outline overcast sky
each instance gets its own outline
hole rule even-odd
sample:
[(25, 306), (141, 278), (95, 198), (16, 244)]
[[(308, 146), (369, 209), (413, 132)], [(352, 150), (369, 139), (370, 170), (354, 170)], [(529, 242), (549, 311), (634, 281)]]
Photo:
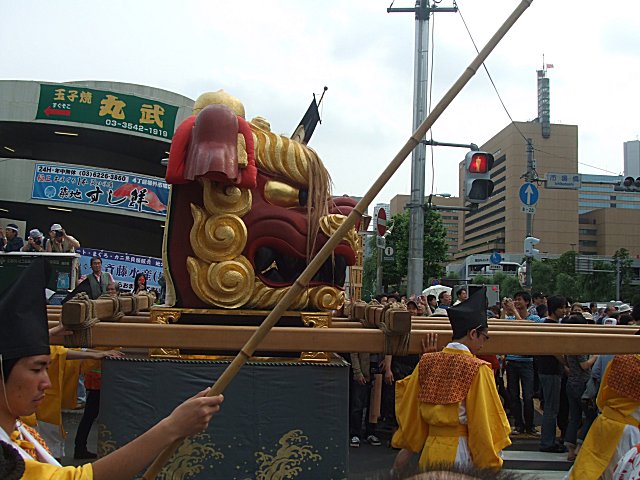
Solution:
[[(149, 1), (66, 1), (0, 0), (0, 78), (60, 82), (78, 80), (110, 80), (148, 85), (176, 92), (194, 99), (201, 93), (222, 88), (242, 99), (249, 119), (259, 114), (270, 121), (273, 131), (290, 135), (306, 109), (314, 92), (319, 95), (325, 85), (329, 88), (321, 107), (322, 122), (310, 142), (332, 174), (335, 194), (363, 195), (411, 135), (415, 22), (412, 13), (386, 13), (390, 1), (374, 0)], [(551, 82), (551, 122), (579, 126), (579, 170), (583, 173), (620, 173), (623, 169), (623, 142), (638, 139), (640, 106), (638, 82), (640, 75), (640, 2), (629, 0), (615, 2), (535, 0), (485, 63), (513, 120), (530, 121), (537, 116), (536, 70), (545, 62), (555, 66), (547, 72)], [(484, 71), (480, 70), (433, 127), (434, 141), (483, 144), (510, 122)], [(441, 13), (432, 16), (434, 58), (432, 93), (434, 106), (476, 55), (459, 13)], [(458, 0), (458, 7), (480, 49), (519, 3), (515, 0)], [(457, 166), (465, 150), (440, 147), (434, 149), (435, 193), (458, 194)], [(410, 157), (373, 202), (388, 202), (395, 194), (410, 192)], [(427, 151), (426, 194), (431, 188), (431, 152)], [(413, 7), (412, 0), (396, 0), (393, 7)], [(441, 0), (440, 7), (450, 7), (453, 0)]]

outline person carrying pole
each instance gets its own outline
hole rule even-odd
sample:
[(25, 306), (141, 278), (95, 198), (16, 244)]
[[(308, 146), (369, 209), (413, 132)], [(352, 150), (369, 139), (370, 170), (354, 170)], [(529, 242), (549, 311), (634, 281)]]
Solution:
[(438, 465), (472, 466), (483, 469), (500, 469), (503, 462), (499, 452), (511, 444), (509, 437), (511, 429), (497, 392), (493, 372), (489, 363), (475, 357), (489, 337), (486, 313), (486, 287), (477, 291), (466, 301), (447, 310), (453, 333), (451, 342), (440, 352), (424, 354), (412, 375), (396, 383), (396, 416), (399, 426), (392, 440), (393, 446), (420, 453), (419, 465), (422, 470)]

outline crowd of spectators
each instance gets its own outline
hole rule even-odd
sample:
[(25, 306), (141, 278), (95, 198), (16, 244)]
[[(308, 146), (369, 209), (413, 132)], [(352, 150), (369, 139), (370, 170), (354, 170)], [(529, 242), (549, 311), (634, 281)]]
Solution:
[(79, 241), (67, 233), (61, 225), (57, 223), (51, 225), (47, 237), (37, 228), (32, 228), (29, 232), (26, 243), (19, 235), (19, 226), (13, 223), (9, 223), (5, 228), (4, 232), (0, 231), (0, 243), (1, 251), (6, 253), (13, 252), (43, 252), (74, 253), (75, 249), (80, 247)]
[[(46, 235), (37, 228), (32, 228), (25, 242), (19, 233), (19, 225), (10, 222), (4, 230), (0, 229), (0, 252), (8, 253), (13, 252), (38, 253), (47, 252), (52, 253), (74, 253), (80, 246), (80, 242), (66, 231), (59, 222), (52, 224)], [(78, 285), (87, 278), (93, 289), (86, 289), (93, 300), (104, 293), (120, 293), (120, 287), (109, 272), (102, 272), (102, 260), (99, 256), (91, 259), (91, 274), (81, 276), (78, 274)], [(146, 274), (140, 272), (136, 274), (134, 279), (132, 293), (137, 293), (148, 290)], [(160, 299), (164, 297), (163, 292), (159, 292), (154, 288), (149, 288), (156, 294), (156, 298)]]
[[(481, 357), (491, 363), (495, 373), (498, 390), (512, 425), (512, 435), (540, 439), (539, 450), (543, 452), (566, 453), (569, 461), (574, 460), (589, 429), (598, 414), (595, 399), (602, 376), (613, 355), (506, 355)], [(373, 446), (382, 444), (376, 434), (376, 421), (385, 422), (394, 429), (394, 383), (410, 374), (419, 361), (419, 355), (398, 356), (369, 354), (351, 354), (353, 369), (351, 397), (350, 446), (359, 447), (362, 438)], [(488, 309), (488, 317), (539, 323), (596, 324), (607, 326), (640, 325), (640, 304), (632, 307), (626, 303), (616, 307), (613, 303), (600, 308), (594, 303), (587, 305), (558, 295), (549, 296), (539, 293), (532, 295), (522, 290)], [(452, 296), (447, 289), (437, 295), (406, 296), (397, 294), (377, 295), (376, 300), (383, 305), (392, 302), (402, 303), (414, 316), (446, 316), (446, 311), (452, 304)], [(373, 418), (368, 411), (377, 375), (384, 383), (379, 418)], [(468, 292), (464, 287), (455, 292), (455, 305), (468, 299)], [(534, 422), (536, 406), (543, 411), (540, 431)], [(367, 422), (362, 423), (363, 414)]]

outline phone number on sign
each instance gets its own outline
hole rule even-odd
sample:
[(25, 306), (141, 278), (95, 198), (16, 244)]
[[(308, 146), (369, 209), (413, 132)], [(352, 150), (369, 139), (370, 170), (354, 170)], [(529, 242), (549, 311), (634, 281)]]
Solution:
[(145, 133), (150, 135), (159, 136), (167, 138), (169, 133), (165, 130), (153, 127), (147, 127), (137, 124), (123, 121), (121, 122), (116, 120), (110, 119), (106, 119), (105, 124), (106, 126), (123, 128), (124, 129), (137, 131), (141, 133)]
[(114, 181), (125, 182), (129, 181), (127, 175), (96, 171), (81, 170), (77, 173), (81, 177), (85, 177), (101, 179)]

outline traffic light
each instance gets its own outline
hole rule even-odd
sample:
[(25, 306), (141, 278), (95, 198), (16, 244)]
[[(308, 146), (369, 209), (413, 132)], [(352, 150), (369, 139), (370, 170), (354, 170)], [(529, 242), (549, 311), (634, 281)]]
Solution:
[(640, 192), (640, 177), (635, 178), (630, 176), (624, 178), (619, 185), (614, 186), (614, 191)]
[(540, 243), (540, 239), (533, 237), (526, 237), (524, 241), (524, 253), (526, 257), (535, 257), (540, 253), (538, 249), (534, 248), (536, 244)]
[(490, 171), (494, 163), (494, 156), (486, 152), (476, 151), (471, 151), (466, 154), (464, 166), (464, 182), (463, 186), (464, 198), (468, 202), (476, 204), (486, 202), (493, 192), (494, 184), (490, 177)]

